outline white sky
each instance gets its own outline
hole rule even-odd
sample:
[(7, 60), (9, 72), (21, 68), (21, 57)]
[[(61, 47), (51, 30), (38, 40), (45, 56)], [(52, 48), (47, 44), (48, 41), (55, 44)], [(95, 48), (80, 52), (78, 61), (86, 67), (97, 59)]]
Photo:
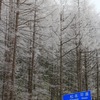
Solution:
[(97, 12), (100, 12), (100, 0), (90, 0), (93, 5), (94, 5)]
[[(90, 2), (99, 14), (100, 11), (100, 0), (89, 0)], [(55, 0), (57, 2), (60, 0)]]

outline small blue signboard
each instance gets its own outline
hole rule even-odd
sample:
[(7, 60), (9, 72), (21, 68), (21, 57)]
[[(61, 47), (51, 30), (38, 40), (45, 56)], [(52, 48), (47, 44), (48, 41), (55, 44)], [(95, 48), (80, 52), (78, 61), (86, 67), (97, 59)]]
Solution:
[(62, 100), (92, 100), (91, 91), (82, 91), (84, 92), (79, 92), (70, 94), (66, 94), (62, 96)]

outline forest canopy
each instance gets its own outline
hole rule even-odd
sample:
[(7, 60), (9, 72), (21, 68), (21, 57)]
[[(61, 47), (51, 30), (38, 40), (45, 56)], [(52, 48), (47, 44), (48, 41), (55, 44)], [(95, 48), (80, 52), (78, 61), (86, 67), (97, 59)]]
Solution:
[(62, 100), (62, 95), (64, 94), (83, 91), (90, 90), (92, 91), (92, 97), (96, 99), (96, 100), (100, 100), (99, 86), (100, 84), (99, 74), (100, 68), (99, 69), (100, 61), (100, 45), (99, 47), (100, 41), (100, 36), (99, 32), (100, 30), (100, 18), (99, 14), (95, 11), (94, 7), (89, 3), (89, 0), (58, 0), (60, 1), (54, 0), (0, 0), (0, 100)]

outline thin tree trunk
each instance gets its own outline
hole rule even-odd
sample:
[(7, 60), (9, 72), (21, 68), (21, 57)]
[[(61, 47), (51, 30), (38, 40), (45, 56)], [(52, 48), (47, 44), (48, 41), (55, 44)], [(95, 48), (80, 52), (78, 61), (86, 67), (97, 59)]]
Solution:
[(0, 0), (0, 19), (1, 21), (1, 17), (2, 5), (2, 1), (4, 0)]
[[(3, 76), (3, 80), (2, 93), (2, 100), (4, 100), (4, 96), (5, 88), (5, 82), (6, 70), (6, 66), (5, 68), (6, 65), (4, 63)], [(5, 47), (7, 47), (7, 35), (6, 33), (5, 36)], [(7, 34), (7, 15), (6, 17), (6, 32)], [(5, 59), (6, 57), (6, 49), (5, 51), (5, 55), (4, 53)], [(6, 63), (6, 59), (5, 60)]]
[[(13, 91), (12, 89), (11, 94), (11, 98), (12, 96), (11, 100), (15, 100), (15, 95), (14, 91), (15, 93), (14, 88), (14, 84), (15, 78), (15, 74), (16, 60), (16, 55), (17, 41), (17, 37), (16, 33), (18, 32), (18, 23), (19, 15), (19, 11), (17, 11), (16, 14), (15, 19), (16, 17), (15, 26), (15, 31), (13, 43), (14, 46), (13, 51), (13, 55), (12, 68), (12, 73), (11, 78)], [(17, 0), (17, 8), (19, 8), (19, 4), (20, 0)]]
[(82, 82), (81, 77), (82, 79), (81, 74), (81, 53), (80, 48), (76, 48), (76, 50), (77, 62), (76, 61), (77, 65), (77, 74), (78, 86), (78, 91), (82, 91)]
[(62, 40), (62, 19), (63, 21), (62, 16), (62, 11), (61, 9), (60, 16), (60, 100), (62, 100), (62, 87), (63, 89), (62, 84), (62, 66), (63, 68), (62, 59), (62, 52), (63, 54), (62, 49), (62, 45), (63, 47)]
[(82, 91), (82, 70), (81, 66), (82, 68), (81, 63), (81, 40), (80, 27), (80, 0), (78, 0), (78, 17), (79, 21), (78, 28), (78, 37), (79, 35), (78, 40), (79, 38), (78, 43), (78, 47), (76, 53), (77, 51), (77, 70), (78, 84), (78, 91)]
[[(5, 75), (5, 81), (3, 89), (4, 89), (3, 92), (4, 92), (3, 95), (3, 100), (15, 100), (14, 91), (14, 86), (15, 72), (15, 63), (16, 59), (15, 61), (16, 55), (16, 35), (17, 29), (15, 29), (15, 27), (18, 28), (18, 23), (18, 19), (15, 19), (15, 12), (13, 11), (15, 10), (14, 3), (16, 3), (12, 0), (9, 0), (9, 25), (8, 27), (9, 29), (5, 39), (6, 43), (6, 45), (9, 50), (6, 50), (5, 53), (5, 62), (6, 66)], [(16, 20), (17, 23), (15, 23), (15, 20)]]
[(99, 100), (99, 67), (98, 56), (98, 52), (96, 50), (96, 55), (97, 67), (97, 100)]
[(88, 82), (87, 69), (87, 57), (86, 52), (85, 50), (84, 56), (84, 60), (85, 72), (85, 90), (88, 90)]
[[(32, 100), (32, 92), (33, 94), (32, 90), (34, 89), (34, 91), (36, 86), (35, 85), (35, 67), (34, 63), (35, 51), (35, 42), (36, 28), (36, 7), (33, 8), (35, 8), (34, 11), (34, 16), (33, 29), (33, 35), (32, 39), (33, 37), (32, 42), (32, 53), (31, 66), (29, 67), (28, 74), (28, 91), (29, 95), (28, 100)], [(35, 7), (36, 5), (36, 0), (35, 1)], [(34, 78), (33, 76), (34, 73)], [(33, 82), (34, 82), (34, 83), (33, 84)]]

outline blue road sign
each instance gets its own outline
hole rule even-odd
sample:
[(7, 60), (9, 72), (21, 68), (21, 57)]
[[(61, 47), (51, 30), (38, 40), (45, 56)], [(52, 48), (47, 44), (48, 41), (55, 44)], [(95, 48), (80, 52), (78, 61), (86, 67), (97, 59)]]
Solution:
[(79, 92), (70, 94), (66, 94), (62, 96), (62, 100), (92, 100), (91, 91), (82, 91), (84, 92)]

